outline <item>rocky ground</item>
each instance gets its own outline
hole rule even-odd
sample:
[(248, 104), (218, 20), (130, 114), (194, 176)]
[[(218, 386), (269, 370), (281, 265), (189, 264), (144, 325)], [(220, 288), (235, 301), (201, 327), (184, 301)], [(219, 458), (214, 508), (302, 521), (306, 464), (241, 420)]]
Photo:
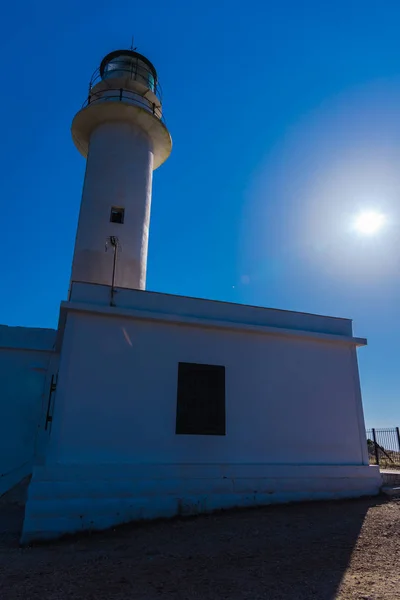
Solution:
[(81, 600), (155, 600), (163, 597), (173, 600), (256, 599), (279, 600), (339, 599), (344, 600), (398, 600), (400, 596), (400, 501), (374, 498), (337, 502), (297, 504), (223, 513), (192, 519), (124, 526), (113, 531), (68, 539), (43, 546), (19, 548), (17, 531), (21, 523), (21, 509), (16, 506), (1, 506), (0, 513), (0, 596), (6, 600), (58, 600), (62, 599)]

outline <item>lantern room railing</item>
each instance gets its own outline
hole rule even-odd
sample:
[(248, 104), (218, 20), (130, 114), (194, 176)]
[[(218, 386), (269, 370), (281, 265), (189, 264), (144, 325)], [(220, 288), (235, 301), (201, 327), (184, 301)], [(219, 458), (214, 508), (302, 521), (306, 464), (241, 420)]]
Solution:
[(113, 78), (129, 78), (142, 84), (155, 94), (161, 103), (162, 101), (162, 90), (157, 78), (151, 68), (138, 59), (125, 60), (122, 56), (121, 59), (115, 59), (108, 64), (108, 68), (101, 75), (99, 67), (93, 74), (89, 86), (89, 93), (94, 86), (101, 82), (112, 84)]
[(92, 94), (90, 92), (88, 97), (82, 106), (82, 109), (91, 105), (108, 102), (122, 102), (126, 104), (130, 104), (144, 109), (152, 114), (165, 124), (165, 120), (161, 112), (160, 108), (153, 103), (148, 99), (133, 91), (122, 88), (116, 89), (107, 88), (107, 89), (96, 92)]

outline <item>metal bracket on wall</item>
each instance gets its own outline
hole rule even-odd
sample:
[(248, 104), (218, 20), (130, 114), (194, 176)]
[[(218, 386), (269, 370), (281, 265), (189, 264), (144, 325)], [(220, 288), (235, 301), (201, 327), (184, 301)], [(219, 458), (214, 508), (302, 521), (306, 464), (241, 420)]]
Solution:
[(50, 414), (52, 397), (53, 392), (55, 392), (57, 386), (58, 374), (56, 375), (53, 374), (51, 378), (49, 393), (48, 400), (48, 404), (47, 408), (45, 426), (45, 430), (49, 429), (48, 428), (49, 423), (52, 422), (52, 415)]

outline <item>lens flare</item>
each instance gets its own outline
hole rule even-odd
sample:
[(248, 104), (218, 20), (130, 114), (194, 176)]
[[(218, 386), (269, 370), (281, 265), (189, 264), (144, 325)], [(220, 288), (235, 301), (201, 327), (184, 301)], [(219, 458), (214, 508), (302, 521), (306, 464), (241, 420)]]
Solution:
[(361, 234), (366, 235), (372, 235), (376, 234), (380, 230), (381, 230), (385, 222), (385, 216), (381, 213), (374, 211), (366, 211), (361, 213), (355, 218), (354, 225), (355, 229)]

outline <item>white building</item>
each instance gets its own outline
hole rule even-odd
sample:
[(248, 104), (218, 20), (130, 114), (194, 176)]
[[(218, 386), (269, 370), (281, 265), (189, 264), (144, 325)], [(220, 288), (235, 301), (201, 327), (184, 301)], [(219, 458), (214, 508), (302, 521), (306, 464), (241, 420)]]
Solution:
[[(11, 424), (3, 425), (5, 445), (17, 433), (15, 448), (5, 448), (1, 467), (13, 474), (3, 491), (34, 469), (28, 493), (22, 541), (27, 542), (92, 528), (99, 529), (130, 520), (197, 513), (223, 508), (299, 500), (349, 497), (377, 493), (380, 486), (379, 468), (369, 466), (359, 381), (356, 348), (367, 341), (353, 337), (350, 320), (146, 292), (145, 285), (151, 198), (152, 172), (169, 157), (172, 143), (163, 121), (157, 74), (152, 64), (138, 52), (123, 50), (106, 55), (93, 79), (87, 105), (75, 116), (72, 127), (73, 140), (87, 161), (68, 301), (61, 304), (58, 332), (0, 328), (0, 356), (5, 358), (1, 374), (19, 373), (21, 389), (14, 394), (23, 410), (11, 410)], [(6, 392), (3, 410), (7, 411), (14, 392), (8, 376), (2, 385)], [(34, 372), (35, 386), (26, 385)]]

